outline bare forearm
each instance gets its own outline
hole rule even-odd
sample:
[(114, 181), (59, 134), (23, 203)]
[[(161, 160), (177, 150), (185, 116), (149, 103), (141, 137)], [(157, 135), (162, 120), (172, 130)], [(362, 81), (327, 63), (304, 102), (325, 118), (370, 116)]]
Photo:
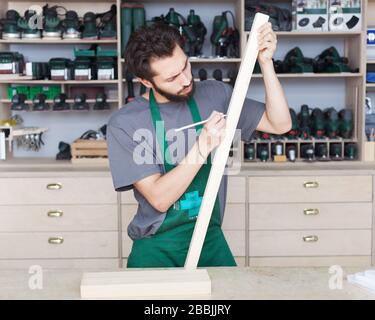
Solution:
[(207, 158), (207, 155), (204, 155), (204, 158), (200, 155), (197, 142), (196, 142), (182, 161), (172, 170), (158, 178), (154, 185), (155, 192), (154, 197), (159, 200), (161, 211), (167, 211), (183, 194), (189, 186), (198, 172), (204, 162)]
[(273, 126), (281, 131), (289, 131), (291, 124), (291, 119), (288, 104), (282, 87), (276, 75), (272, 61), (265, 64), (260, 64), (263, 76), (265, 87), (266, 99), (266, 110), (267, 116), (269, 120), (273, 125)]

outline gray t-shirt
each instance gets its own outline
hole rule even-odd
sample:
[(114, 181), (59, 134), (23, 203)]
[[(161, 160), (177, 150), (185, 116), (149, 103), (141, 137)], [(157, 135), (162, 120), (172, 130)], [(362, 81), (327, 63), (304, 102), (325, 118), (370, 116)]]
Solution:
[[(141, 96), (139, 96), (116, 112), (110, 117), (107, 128), (107, 139), (110, 167), (114, 185), (116, 191), (125, 191), (133, 188), (134, 195), (139, 204), (137, 212), (128, 227), (128, 236), (134, 240), (149, 236), (156, 232), (164, 220), (166, 214), (155, 210), (137, 189), (132, 187), (134, 183), (148, 176), (158, 173), (164, 174), (165, 170), (160, 157), (159, 147), (156, 141), (154, 125), (153, 126), (149, 105), (149, 101)], [(232, 93), (232, 86), (216, 80), (207, 80), (201, 82), (197, 82), (194, 95), (202, 120), (207, 119), (215, 109), (226, 114)], [(169, 102), (158, 104), (166, 131), (184, 126), (194, 122), (186, 102)], [(237, 128), (241, 130), (241, 140), (246, 141), (250, 140), (265, 110), (265, 104), (251, 99), (247, 98), (242, 110)], [(224, 174), (218, 193), (222, 219), (224, 214), (226, 200), (227, 182), (227, 176)], [(196, 141), (191, 138), (191, 129), (182, 131), (185, 136), (183, 140), (185, 153), (179, 157), (176, 155), (177, 165)], [(141, 164), (133, 159), (133, 151), (142, 144), (143, 155), (144, 159), (153, 159), (152, 163), (145, 163)], [(152, 143), (146, 138), (139, 141), (138, 137), (134, 139), (134, 133), (142, 127), (152, 133)]]

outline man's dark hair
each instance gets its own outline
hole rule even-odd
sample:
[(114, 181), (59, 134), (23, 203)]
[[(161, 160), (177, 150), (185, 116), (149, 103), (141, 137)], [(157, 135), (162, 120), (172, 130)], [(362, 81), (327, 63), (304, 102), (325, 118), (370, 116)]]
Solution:
[(150, 64), (151, 59), (156, 58), (170, 57), (173, 53), (173, 51), (178, 44), (183, 49), (183, 38), (175, 27), (173, 27), (160, 23), (156, 23), (152, 25), (140, 28), (131, 34), (125, 52), (125, 58), (127, 70), (135, 76), (151, 81), (154, 75), (151, 69)]

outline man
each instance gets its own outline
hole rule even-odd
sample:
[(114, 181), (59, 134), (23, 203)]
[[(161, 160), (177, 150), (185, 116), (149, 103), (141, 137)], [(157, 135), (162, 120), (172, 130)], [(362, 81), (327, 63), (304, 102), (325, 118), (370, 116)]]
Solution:
[[(127, 267), (180, 267), (184, 265), (199, 209), (211, 167), (210, 153), (221, 143), (225, 135), (225, 120), (223, 116), (227, 111), (233, 88), (219, 81), (205, 81), (194, 83), (189, 60), (182, 50), (182, 40), (176, 28), (160, 25), (140, 29), (133, 33), (128, 43), (125, 55), (128, 70), (136, 76), (149, 91), (126, 105), (111, 117), (108, 124), (107, 135), (110, 165), (115, 189), (121, 191), (132, 189), (139, 204), (137, 213), (128, 227), (128, 233), (133, 242), (132, 250), (128, 260)], [(259, 51), (258, 60), (263, 74), (266, 92), (266, 104), (250, 99), (246, 99), (237, 128), (241, 130), (241, 139), (248, 142), (255, 130), (278, 134), (286, 133), (292, 128), (288, 104), (273, 67), (272, 57), (276, 47), (276, 36), (268, 22), (259, 29)], [(223, 176), (198, 265), (199, 266), (236, 266), (233, 256), (224, 237), (221, 227), (225, 207), (226, 197), (227, 177)], [(175, 129), (205, 119), (209, 120), (203, 125), (193, 128), (194, 140), (188, 130), (181, 131), (177, 142), (168, 138)], [(172, 159), (175, 154), (173, 146), (180, 155)]]

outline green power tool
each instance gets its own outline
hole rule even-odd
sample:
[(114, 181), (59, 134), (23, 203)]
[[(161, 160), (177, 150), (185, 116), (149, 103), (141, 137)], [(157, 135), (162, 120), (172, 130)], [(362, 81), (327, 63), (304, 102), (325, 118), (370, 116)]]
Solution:
[(202, 51), (203, 45), (207, 31), (206, 27), (205, 27), (200, 18), (200, 16), (196, 15), (194, 10), (192, 9), (191, 9), (188, 16), (187, 21), (188, 27), (187, 29), (192, 31), (193, 37), (191, 34), (189, 38), (188, 37), (189, 43), (189, 47), (188, 51), (189, 51), (188, 55), (191, 57), (196, 56), (200, 56), (202, 55)]
[(44, 21), (43, 38), (54, 39), (61, 39), (62, 33), (61, 26), (61, 22), (58, 16), (57, 10), (58, 6), (51, 7), (49, 8), (47, 4), (43, 9)]
[(19, 13), (15, 10), (8, 10), (4, 19), (1, 20), (2, 34), (2, 39), (7, 40), (12, 39), (16, 39), (21, 37), (21, 34), (20, 29), (18, 25), (18, 21), (20, 17)]
[(117, 24), (116, 20), (117, 14), (117, 7), (116, 5), (112, 5), (109, 11), (103, 13), (97, 14), (96, 13), (96, 18), (99, 18), (100, 20), (98, 27), (98, 30), (100, 39), (116, 39), (117, 37)]
[(311, 137), (310, 122), (310, 116), (309, 109), (308, 105), (305, 104), (301, 106), (301, 110), (298, 117), (299, 119), (299, 136), (304, 139), (308, 139)]
[(38, 19), (42, 19), (42, 16), (35, 11), (33, 10), (26, 10), (23, 18), (22, 16), (18, 21), (18, 26), (22, 31), (22, 38), (33, 39), (37, 39), (41, 38), (41, 31), (38, 27)]
[(63, 31), (63, 39), (77, 39), (81, 37), (81, 23), (78, 16), (77, 12), (76, 12), (72, 10), (66, 12), (65, 18), (66, 19), (62, 20), (61, 24)]
[(352, 137), (354, 124), (353, 123), (353, 114), (352, 110), (348, 109), (342, 109), (339, 113), (339, 133), (342, 138), (348, 139)]
[(283, 66), (281, 71), (285, 72), (286, 73), (298, 73), (313, 72), (313, 60), (309, 58), (305, 58), (300, 48), (298, 47), (294, 47), (296, 48), (291, 49), (286, 55), (282, 63)]
[(98, 39), (98, 31), (96, 23), (96, 17), (95, 13), (92, 12), (88, 12), (84, 14), (83, 19), (83, 27), (82, 38), (85, 39), (94, 39), (92, 40)]
[(325, 119), (325, 132), (327, 137), (331, 138), (335, 138), (338, 136), (339, 128), (339, 120), (337, 111), (332, 107), (330, 108), (329, 108), (324, 111)]
[[(224, 11), (221, 15), (215, 16), (213, 22), (213, 30), (210, 39), (214, 49), (214, 55), (218, 57), (239, 57), (239, 33), (235, 25), (235, 19), (233, 13), (230, 11)], [(233, 22), (233, 26), (229, 28), (229, 23), (227, 17), (228, 13), (231, 14)]]
[(314, 108), (312, 112), (311, 117), (312, 134), (315, 138), (320, 139), (322, 139), (324, 137), (325, 133), (325, 126), (324, 115), (322, 110), (318, 108)]
[(39, 94), (37, 94), (35, 98), (33, 100), (33, 111), (46, 111), (50, 110), (50, 107), (48, 103), (46, 103), (47, 98), (45, 94), (41, 93)]
[(82, 39), (116, 39), (117, 35), (116, 26), (116, 11), (117, 13), (116, 5), (112, 5), (110, 10), (106, 12), (102, 13), (98, 13), (88, 12), (84, 14), (83, 21), (83, 26)]
[[(183, 16), (174, 10), (174, 8), (170, 8), (169, 11), (165, 17), (165, 23), (178, 29), (180, 33), (184, 39), (184, 51), (189, 57), (190, 55), (194, 56), (195, 54), (194, 48), (197, 41), (197, 38), (194, 32), (190, 26), (188, 26), (187, 21)], [(196, 18), (192, 18), (193, 21)]]
[(326, 143), (316, 143), (315, 146), (315, 151), (316, 159), (319, 161), (329, 161), (328, 148)]
[(302, 158), (306, 161), (311, 162), (315, 161), (315, 151), (312, 143), (306, 143), (305, 144), (301, 144), (300, 150), (301, 158)]
[(358, 155), (358, 151), (357, 144), (355, 143), (346, 143), (344, 147), (344, 158), (347, 160), (356, 160)]
[(296, 139), (298, 136), (299, 131), (298, 130), (298, 119), (295, 111), (291, 108), (289, 108), (291, 118), (292, 122), (292, 127), (290, 131), (288, 132), (287, 133), (287, 138), (290, 139)]
[(202, 55), (202, 50), (205, 37), (207, 31), (199, 16), (195, 14), (195, 11), (191, 9), (189, 15), (186, 20), (180, 13), (176, 12), (174, 8), (170, 8), (166, 16), (162, 15), (158, 17), (153, 18), (152, 21), (156, 23), (164, 23), (170, 26), (177, 28), (181, 35), (184, 39), (184, 50), (187, 55), (191, 57), (197, 57)]
[(255, 160), (255, 147), (253, 143), (249, 143), (244, 145), (244, 158), (247, 160)]
[(27, 98), (28, 97), (24, 94), (16, 94), (12, 97), (11, 102), (11, 110), (16, 111), (30, 110), (30, 106), (25, 102)]
[(262, 162), (266, 162), (269, 158), (269, 149), (267, 144), (258, 144), (257, 147), (257, 158), (261, 160)]
[(344, 57), (340, 57), (340, 56), (336, 48), (332, 46), (326, 49), (319, 55), (314, 59), (314, 72), (319, 73), (333, 73), (348, 72), (352, 72), (348, 65), (348, 58)]
[(331, 143), (330, 146), (330, 156), (331, 160), (335, 160), (338, 161), (342, 160), (342, 144), (340, 143)]
[(107, 97), (105, 93), (98, 93), (96, 96), (95, 102), (93, 108), (93, 110), (109, 110), (110, 108), (110, 106), (108, 102), (107, 101)]
[(124, 54), (126, 47), (130, 37), (131, 33), (135, 31), (146, 24), (145, 19), (145, 10), (143, 4), (127, 3), (122, 3), (121, 6), (121, 49), (122, 55)]

